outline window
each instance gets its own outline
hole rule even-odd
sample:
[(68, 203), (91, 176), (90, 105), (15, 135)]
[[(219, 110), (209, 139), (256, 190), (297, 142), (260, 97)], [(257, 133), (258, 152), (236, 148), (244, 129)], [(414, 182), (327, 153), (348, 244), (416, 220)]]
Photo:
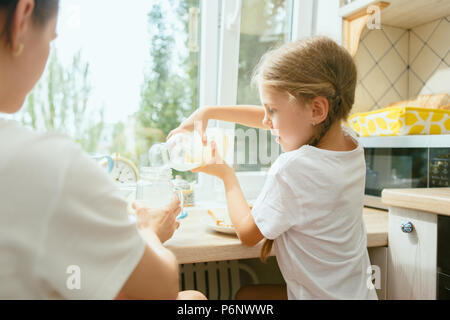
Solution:
[[(250, 86), (252, 72), (261, 57), (267, 50), (312, 32), (313, 0), (135, 0), (126, 4), (119, 0), (61, 0), (57, 39), (53, 42), (53, 48), (45, 73), (36, 87), (30, 94), (22, 111), (14, 117), (22, 123), (39, 131), (58, 131), (70, 135), (90, 154), (107, 154), (118, 153), (130, 159), (138, 166), (147, 164), (147, 151), (153, 143), (163, 141), (168, 133), (197, 108), (205, 105), (260, 104), (257, 90)], [(250, 159), (249, 154), (251, 145), (247, 143), (243, 148), (234, 143), (235, 169), (243, 173), (250, 171), (262, 172), (270, 166), (270, 162)], [(257, 154), (279, 154), (271, 150), (279, 147), (265, 130), (255, 132), (257, 139)], [(199, 189), (209, 193), (214, 189), (218, 198), (224, 194), (215, 187), (217, 179), (199, 173), (198, 181)], [(247, 134), (247, 129), (228, 123), (216, 123), (212, 121), (209, 125), (223, 127), (233, 131), (238, 141), (238, 134)], [(191, 173), (183, 173), (191, 181), (197, 177)], [(236, 161), (244, 156), (244, 162)], [(258, 181), (256, 190), (262, 187)], [(241, 180), (244, 190), (246, 182)]]
[(29, 96), (21, 113), (16, 115), (16, 119), (28, 126), (40, 131), (58, 131), (73, 137), (88, 153), (103, 154), (119, 153), (130, 159), (138, 166), (146, 163), (146, 154), (152, 143), (165, 140), (166, 135), (199, 105), (200, 17), (200, 0), (134, 0), (129, 3), (118, 0), (61, 0), (58, 27), (58, 37), (54, 42), (45, 73), (36, 87)]
[[(217, 77), (212, 76), (209, 81), (215, 85), (217, 93), (215, 101), (209, 100), (208, 104), (214, 103), (219, 105), (252, 104), (260, 105), (258, 94), (256, 90), (249, 85), (253, 70), (263, 54), (271, 48), (301, 37), (311, 35), (313, 31), (314, 0), (211, 0), (205, 2), (218, 7), (217, 14), (220, 19), (217, 23), (219, 27), (217, 63)], [(238, 173), (238, 178), (245, 195), (248, 200), (256, 198), (262, 186), (266, 170), (279, 154), (280, 148), (275, 142), (268, 131), (251, 129), (226, 122), (213, 123), (209, 126), (218, 126), (234, 132), (235, 138), (233, 142), (234, 154), (234, 161), (233, 165)], [(216, 201), (224, 201), (223, 184), (217, 179), (200, 174), (199, 181), (205, 193), (211, 194), (211, 190), (215, 191), (214, 197)], [(249, 143), (250, 139), (254, 140), (256, 135), (256, 143)], [(211, 24), (207, 29), (208, 31), (215, 26)]]
[[(240, 28), (237, 103), (244, 104), (261, 105), (257, 89), (251, 86), (251, 80), (254, 69), (265, 52), (290, 41), (292, 25), (292, 1), (288, 0), (247, 0), (242, 3), (241, 27)], [(255, 130), (236, 124), (235, 131), (235, 171), (256, 171), (269, 168), (271, 164), (282, 150), (268, 130)], [(242, 147), (244, 137), (248, 142)]]

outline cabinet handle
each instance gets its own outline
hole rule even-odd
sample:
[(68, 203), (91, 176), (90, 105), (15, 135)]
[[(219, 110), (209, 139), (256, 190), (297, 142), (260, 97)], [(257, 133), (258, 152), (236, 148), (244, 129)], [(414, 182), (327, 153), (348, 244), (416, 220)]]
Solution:
[(409, 221), (401, 224), (401, 228), (402, 232), (407, 233), (412, 233), (410, 232), (414, 231), (414, 227), (413, 224)]

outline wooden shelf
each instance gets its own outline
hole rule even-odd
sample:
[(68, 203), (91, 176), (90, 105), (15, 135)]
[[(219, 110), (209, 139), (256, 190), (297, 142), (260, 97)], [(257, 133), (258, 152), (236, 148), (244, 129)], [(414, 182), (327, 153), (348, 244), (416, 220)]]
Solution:
[(390, 6), (383, 11), (381, 17), (382, 24), (389, 26), (397, 27), (405, 29), (409, 29), (438, 19), (450, 15), (450, 1), (446, 0), (396, 0), (391, 2)]
[(377, 5), (380, 9), (380, 19), (381, 25), (390, 26), (405, 29), (409, 29), (450, 15), (450, 1), (446, 0), (393, 0), (389, 1), (357, 0), (339, 9), (339, 14), (343, 19), (343, 44), (352, 56), (356, 55), (358, 48), (361, 35), (368, 22), (371, 17), (367, 12), (367, 8), (372, 5)]
[[(389, 3), (381, 1), (377, 1), (366, 4), (370, 1), (365, 0), (363, 1), (357, 1), (365, 5), (365, 6), (355, 11), (357, 8), (356, 6), (352, 7), (351, 13), (344, 17), (343, 24), (343, 44), (345, 48), (349, 51), (352, 56), (355, 56), (357, 52), (362, 32), (366, 26), (368, 21), (371, 17), (371, 15), (367, 13), (367, 8), (371, 5), (376, 5), (382, 10), (388, 6), (389, 6)], [(351, 4), (356, 4), (356, 2)]]
[[(381, 21), (382, 25), (391, 26), (405, 29), (409, 29), (443, 17), (450, 16), (450, 1), (446, 0), (388, 0), (389, 5), (381, 11)], [(368, 6), (375, 4), (380, 1), (371, 0), (359, 0), (351, 2), (350, 4), (344, 6), (339, 9), (339, 14), (342, 18), (347, 19), (351, 17), (360, 11), (365, 11)]]

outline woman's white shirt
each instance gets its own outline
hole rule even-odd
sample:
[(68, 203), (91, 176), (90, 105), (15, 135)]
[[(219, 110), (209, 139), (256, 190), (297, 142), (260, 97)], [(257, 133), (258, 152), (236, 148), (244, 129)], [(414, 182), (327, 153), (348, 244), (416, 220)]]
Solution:
[(375, 290), (369, 289), (368, 280), (371, 275), (371, 267), (367, 250), (366, 230), (362, 215), (365, 180), (365, 164), (363, 148), (358, 144), (356, 149), (346, 152), (327, 151), (306, 145), (296, 150), (282, 154), (269, 170), (263, 190), (254, 204), (252, 214), (256, 223), (264, 237), (274, 240), (274, 250), (279, 266), (287, 285), (289, 299), (378, 299)]
[(57, 134), (39, 134), (22, 127), (15, 122), (0, 120), (0, 299), (111, 299), (115, 297), (142, 257), (146, 244), (140, 235), (135, 223), (129, 221), (126, 211), (127, 203), (119, 195), (112, 179), (68, 137)]

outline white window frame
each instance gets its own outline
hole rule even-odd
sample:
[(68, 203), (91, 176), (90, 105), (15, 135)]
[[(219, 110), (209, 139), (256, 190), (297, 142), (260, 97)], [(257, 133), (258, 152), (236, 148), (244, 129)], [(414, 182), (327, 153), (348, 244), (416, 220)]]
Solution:
[(339, 44), (342, 44), (342, 18), (339, 14), (340, 2), (339, 0), (318, 0), (313, 4), (315, 5), (314, 28), (314, 34), (318, 34), (327, 36), (331, 38)]
[[(242, 0), (202, 0), (201, 4), (202, 18), (202, 24), (200, 74), (200, 106), (211, 105), (235, 105), (237, 101), (240, 34), (242, 7)], [(316, 0), (293, 0), (291, 41), (315, 34), (315, 26), (317, 7)], [(208, 176), (200, 173), (196, 194), (196, 198), (201, 201), (212, 200), (217, 203), (225, 202), (225, 195), (222, 182), (214, 177)], [(242, 188), (248, 200), (254, 200), (260, 191), (266, 176), (265, 170), (257, 172), (238, 172), (237, 175)], [(234, 131), (235, 123), (216, 121), (210, 121), (209, 126), (214, 126)], [(230, 149), (234, 150), (233, 144)]]
[[(219, 6), (220, 0), (201, 0), (200, 6), (201, 18), (200, 72), (199, 89), (199, 107), (217, 104), (217, 85), (218, 61), (218, 34), (219, 12), (220, 14)], [(208, 190), (212, 190), (213, 182), (210, 176), (199, 173), (195, 192), (196, 196), (196, 201), (204, 201), (207, 197)]]

